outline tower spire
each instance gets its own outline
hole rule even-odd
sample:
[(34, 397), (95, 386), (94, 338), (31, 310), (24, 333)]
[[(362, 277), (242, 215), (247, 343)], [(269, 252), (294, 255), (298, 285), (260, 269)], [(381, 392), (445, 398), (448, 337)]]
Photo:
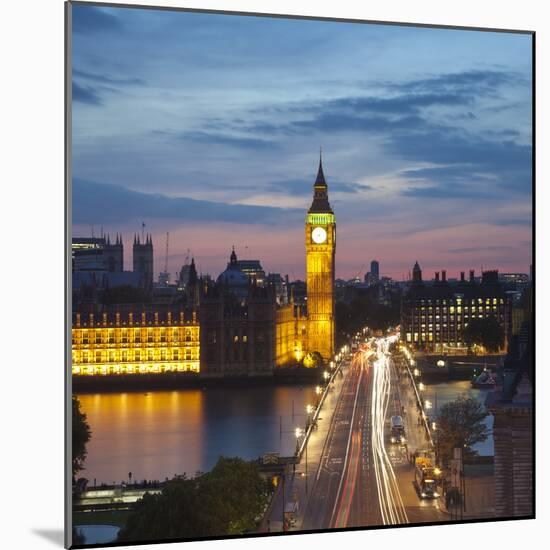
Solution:
[(314, 187), (314, 194), (313, 201), (309, 210), (309, 213), (333, 213), (333, 212), (328, 199), (328, 188), (323, 171), (322, 160), (322, 148), (320, 147), (319, 165)]
[(315, 185), (316, 188), (322, 186), (327, 187), (323, 171), (322, 162), (322, 147), (320, 147), (319, 165)]

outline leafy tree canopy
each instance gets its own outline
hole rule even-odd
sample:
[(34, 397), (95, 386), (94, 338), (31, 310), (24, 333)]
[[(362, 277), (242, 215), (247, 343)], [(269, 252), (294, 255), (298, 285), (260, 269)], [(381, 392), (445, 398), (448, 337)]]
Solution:
[(241, 534), (254, 529), (267, 504), (272, 487), (270, 483), (261, 477), (257, 465), (238, 458), (220, 458), (214, 468), (208, 473), (199, 474), (191, 479), (183, 476), (167, 482), (161, 494), (156, 495), (146, 494), (136, 505), (125, 526), (119, 533), (118, 541), (166, 539), (175, 538), (179, 539)]
[(81, 410), (79, 401), (77, 396), (73, 395), (72, 400), (72, 467), (73, 479), (78, 472), (84, 469), (84, 462), (87, 454), (86, 445), (90, 439), (91, 435), (91, 431), (85, 415)]
[(488, 436), (488, 431), (484, 421), (488, 414), (483, 405), (475, 399), (461, 396), (459, 398), (442, 406), (438, 416), (438, 437), (439, 455), (443, 463), (447, 465), (452, 457), (454, 447), (462, 448), (465, 455), (473, 455), (477, 453), (471, 447), (486, 440)]
[(483, 346), (488, 352), (496, 352), (504, 345), (504, 331), (502, 326), (494, 316), (490, 316), (482, 319), (471, 319), (463, 333), (465, 341), (470, 347), (475, 344)]

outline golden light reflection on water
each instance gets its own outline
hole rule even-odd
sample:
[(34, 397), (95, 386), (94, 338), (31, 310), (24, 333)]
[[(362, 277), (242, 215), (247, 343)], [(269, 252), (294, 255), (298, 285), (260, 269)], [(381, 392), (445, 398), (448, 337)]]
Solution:
[(210, 469), (220, 455), (254, 458), (266, 452), (275, 451), (284, 455), (293, 453), (295, 445), (294, 428), (305, 423), (305, 406), (315, 399), (314, 387), (260, 387), (195, 389), (167, 391), (90, 394), (80, 394), (79, 398), (92, 430), (92, 438), (88, 445), (86, 470), (80, 474), (92, 481), (108, 483), (126, 481), (130, 471), (133, 479), (162, 479), (186, 472), (190, 475)]
[(92, 482), (95, 477), (98, 483), (127, 480), (130, 471), (134, 479), (163, 479), (185, 471), (194, 472), (196, 465), (202, 463), (203, 442), (201, 426), (203, 422), (202, 392), (198, 390), (188, 390), (183, 400), (179, 398), (178, 392), (163, 392), (79, 395), (82, 408), (87, 415), (92, 431), (92, 437), (88, 447), (86, 469), (82, 474)]

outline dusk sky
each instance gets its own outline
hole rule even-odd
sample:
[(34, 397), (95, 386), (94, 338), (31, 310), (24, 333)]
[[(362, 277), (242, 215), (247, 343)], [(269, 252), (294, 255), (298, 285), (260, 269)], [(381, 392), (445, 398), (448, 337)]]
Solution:
[(373, 258), (380, 261), (381, 273), (402, 280), (417, 259), (429, 279), (436, 270), (446, 269), (450, 278), (469, 268), (528, 272), (531, 261), (531, 36), (518, 34), (116, 8), (74, 5), (73, 14), (73, 236), (88, 236), (101, 231), (124, 234), (125, 270), (131, 270), (131, 244), (143, 221), (155, 244), (155, 279), (164, 266), (165, 234), (170, 231), (169, 271), (173, 274), (183, 265), (188, 248), (201, 272), (217, 276), (225, 267), (233, 244), (241, 259), (260, 259), (265, 270), (303, 279), (305, 272), (304, 217), (311, 200), (321, 145), (323, 150), (323, 165), (337, 224), (336, 277), (363, 276)]

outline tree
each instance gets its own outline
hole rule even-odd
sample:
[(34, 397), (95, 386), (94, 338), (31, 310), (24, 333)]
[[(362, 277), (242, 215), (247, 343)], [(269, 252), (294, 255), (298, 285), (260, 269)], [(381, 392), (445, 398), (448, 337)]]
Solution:
[(81, 412), (80, 403), (77, 396), (73, 395), (72, 400), (72, 466), (73, 482), (77, 473), (84, 469), (84, 462), (87, 454), (86, 445), (90, 439), (91, 435), (91, 432), (85, 413)]
[(153, 495), (147, 494), (138, 502), (130, 515), (124, 528), (119, 532), (118, 541), (198, 538), (202, 537), (241, 534), (254, 529), (267, 504), (272, 487), (270, 483), (261, 477), (257, 465), (238, 458), (220, 458), (211, 472), (199, 474), (190, 480), (185, 476), (166, 482), (161, 494)]
[(306, 368), (319, 368), (323, 366), (324, 362), (322, 357), (320, 353), (316, 351), (308, 353), (303, 360), (303, 366)]
[(462, 448), (465, 456), (478, 454), (471, 446), (486, 440), (489, 433), (484, 421), (488, 414), (483, 405), (476, 400), (463, 395), (453, 401), (442, 406), (438, 416), (438, 450), (440, 459), (445, 466), (453, 456), (453, 449), (457, 447)]
[(502, 326), (494, 316), (490, 316), (480, 319), (472, 319), (465, 329), (463, 334), (464, 340), (469, 347), (473, 346), (474, 344), (481, 345), (489, 352), (496, 352), (504, 345), (504, 332)]

